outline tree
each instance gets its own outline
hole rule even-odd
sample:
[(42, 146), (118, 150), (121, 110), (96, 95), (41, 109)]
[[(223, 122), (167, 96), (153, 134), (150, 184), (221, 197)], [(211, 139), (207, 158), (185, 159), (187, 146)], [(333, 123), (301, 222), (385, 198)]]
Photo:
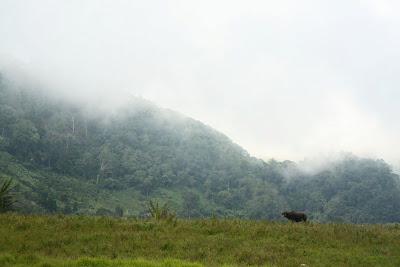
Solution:
[(37, 192), (39, 193), (39, 202), (43, 208), (45, 208), (47, 212), (52, 213), (53, 213), (57, 212), (58, 208), (57, 202), (54, 194), (53, 193), (49, 193), (49, 189), (48, 188), (44, 191)]
[(176, 224), (177, 219), (176, 218), (176, 214), (169, 207), (167, 202), (163, 205), (159, 204), (159, 202), (150, 200), (148, 206), (148, 210), (152, 218), (157, 221), (167, 221), (165, 222)]
[(183, 195), (183, 208), (185, 212), (184, 214), (188, 217), (196, 217), (200, 215), (201, 211), (200, 201), (200, 197), (198, 193), (197, 192), (193, 190), (188, 190), (190, 191), (186, 191)]
[(279, 195), (278, 191), (274, 190), (267, 186), (266, 187), (258, 189), (259, 190), (255, 193), (255, 197), (247, 204), (249, 205), (248, 210), (248, 216), (253, 219), (281, 219), (281, 212), (287, 209), (287, 204), (282, 196)]
[(7, 105), (1, 105), (0, 103), (0, 134), (2, 137), (6, 137), (9, 134), (7, 130), (9, 130), (10, 125), (14, 124), (15, 123), (17, 119), (17, 115), (15, 109)]
[(12, 183), (12, 179), (6, 179), (1, 183), (0, 184), (0, 213), (2, 213), (13, 210), (13, 205), (15, 202), (14, 197), (12, 193), (12, 187), (13, 189)]
[(113, 152), (109, 145), (103, 145), (100, 150), (99, 157), (98, 155), (99, 165), (99, 169), (96, 181), (96, 185), (97, 184), (99, 183), (99, 179), (104, 177), (107, 175), (112, 175), (113, 166), (114, 166), (117, 161), (117, 157), (116, 156)]
[(119, 217), (123, 217), (124, 212), (122, 207), (121, 206), (117, 206), (116, 208), (115, 206), (115, 216)]
[(13, 125), (12, 132), (12, 140), (11, 144), (15, 153), (23, 159), (30, 159), (31, 155), (35, 149), (36, 146), (40, 139), (40, 136), (37, 129), (33, 123), (29, 120), (21, 119), (17, 123)]

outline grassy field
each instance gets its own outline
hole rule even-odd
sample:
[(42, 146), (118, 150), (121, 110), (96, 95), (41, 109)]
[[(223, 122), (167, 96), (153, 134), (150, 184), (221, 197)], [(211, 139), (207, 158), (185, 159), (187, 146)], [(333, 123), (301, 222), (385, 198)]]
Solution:
[(0, 266), (36, 266), (49, 267), (54, 266), (89, 267), (112, 266), (267, 266), (400, 266), (400, 225), (361, 225), (333, 224), (261, 222), (241, 220), (179, 220), (176, 225), (159, 222), (130, 219), (118, 219), (103, 217), (71, 216), (27, 216), (9, 214), (0, 216)]

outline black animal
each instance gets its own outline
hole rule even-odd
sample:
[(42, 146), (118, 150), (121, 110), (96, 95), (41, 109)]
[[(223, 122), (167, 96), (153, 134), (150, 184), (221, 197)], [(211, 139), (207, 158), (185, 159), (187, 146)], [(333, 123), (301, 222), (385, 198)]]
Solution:
[(286, 211), (282, 213), (283, 216), (290, 220), (295, 222), (299, 222), (303, 221), (305, 222), (307, 221), (307, 217), (305, 213), (292, 211), (288, 212)]

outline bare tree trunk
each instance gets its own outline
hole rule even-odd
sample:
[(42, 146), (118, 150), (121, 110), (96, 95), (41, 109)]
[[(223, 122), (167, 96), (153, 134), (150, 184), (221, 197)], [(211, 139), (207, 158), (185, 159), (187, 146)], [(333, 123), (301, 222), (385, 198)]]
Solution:
[(88, 135), (88, 130), (87, 121), (85, 118), (85, 136), (87, 139)]
[(67, 136), (66, 142), (66, 146), (65, 151), (68, 152), (69, 146), (69, 137)]
[(97, 176), (96, 184), (100, 183), (99, 182), (100, 176), (102, 176), (102, 175), (106, 169), (107, 167), (107, 162), (106, 160), (102, 160), (101, 158), (100, 163), (100, 167), (99, 172)]
[(72, 117), (72, 132), (74, 135), (75, 131), (75, 120), (73, 115)]

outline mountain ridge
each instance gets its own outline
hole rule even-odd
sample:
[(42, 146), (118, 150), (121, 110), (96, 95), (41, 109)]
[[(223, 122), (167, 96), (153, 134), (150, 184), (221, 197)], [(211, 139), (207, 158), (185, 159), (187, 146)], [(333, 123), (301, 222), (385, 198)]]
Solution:
[[(45, 91), (16, 88), (3, 80), (0, 84), (0, 177), (13, 177), (17, 185), (16, 192), (19, 199), (18, 211), (30, 213), (78, 213), (103, 215), (114, 214), (114, 209), (123, 209), (127, 216), (144, 216), (147, 202), (151, 199), (167, 202), (183, 217), (202, 217), (215, 216), (282, 220), (280, 213), (286, 209), (297, 209), (307, 211), (312, 219), (322, 221), (367, 222), (400, 222), (400, 206), (398, 178), (386, 163), (349, 156), (343, 163), (333, 163), (329, 168), (315, 174), (306, 174), (293, 162), (264, 161), (254, 157), (226, 136), (201, 122), (170, 110), (161, 108), (144, 99), (130, 99), (130, 105), (122, 106), (112, 112), (95, 112), (95, 107), (86, 108), (46, 95)], [(364, 196), (369, 196), (384, 213), (375, 213), (362, 203), (354, 204), (349, 200), (354, 193)], [(289, 170), (295, 179), (286, 179)], [(379, 186), (386, 183), (391, 187)]]

